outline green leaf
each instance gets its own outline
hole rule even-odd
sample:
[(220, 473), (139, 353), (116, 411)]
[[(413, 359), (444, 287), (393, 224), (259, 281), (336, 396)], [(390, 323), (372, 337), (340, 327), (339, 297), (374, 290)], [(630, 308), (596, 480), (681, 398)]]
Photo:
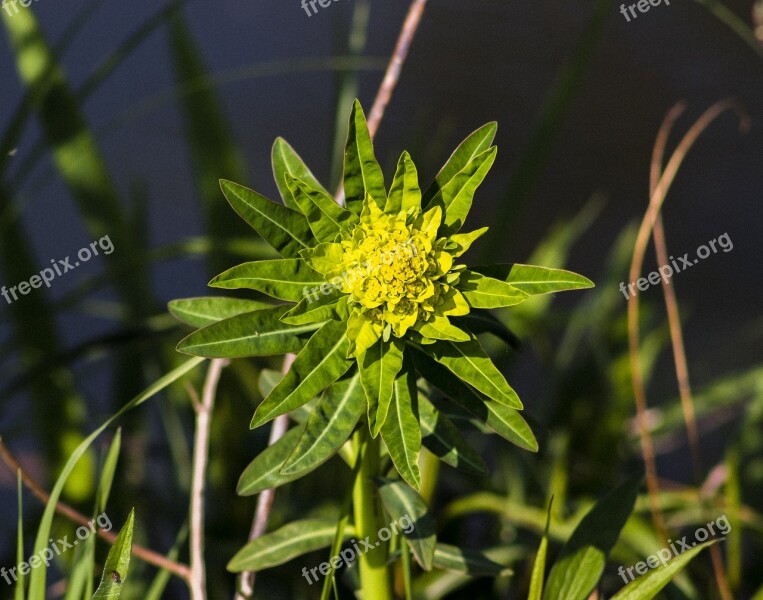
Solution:
[[(402, 529), (402, 533), (421, 567), (428, 571), (432, 568), (432, 564), (436, 543), (436, 522), (428, 510), (426, 503), (418, 493), (402, 480), (389, 480), (381, 479), (377, 482), (379, 486), (379, 493), (385, 508), (392, 518), (393, 522), (399, 523), (406, 518), (411, 525)], [(411, 529), (407, 533), (405, 529)]]
[[(285, 563), (294, 558), (329, 546), (333, 540), (336, 530), (336, 521), (313, 519), (307, 519), (290, 523), (273, 532), (264, 535), (249, 543), (236, 553), (227, 566), (228, 571), (232, 572), (253, 571), (259, 571)], [(349, 526), (344, 537), (348, 537), (353, 533)]]
[(304, 342), (297, 336), (317, 329), (318, 325), (312, 324), (293, 326), (282, 323), (281, 318), (289, 308), (288, 306), (277, 306), (249, 313), (241, 314), (208, 326), (189, 335), (178, 344), (177, 350), (186, 354), (211, 358), (240, 358), (254, 356), (266, 356), (297, 352), (303, 347)]
[(342, 376), (354, 362), (346, 358), (349, 343), (345, 335), (346, 323), (337, 321), (329, 321), (314, 334), (296, 358), (289, 371), (257, 409), (250, 426), (253, 429), (281, 414), (284, 414), (304, 404)]
[(365, 398), (360, 381), (360, 375), (356, 373), (353, 377), (336, 382), (327, 389), (318, 405), (311, 413), (303, 433), (293, 451), (281, 469), (281, 474), (302, 473), (316, 467), (330, 458), (347, 440), (352, 433), (365, 408)]
[(294, 450), (295, 446), (305, 430), (305, 426), (298, 426), (289, 430), (273, 444), (265, 448), (244, 470), (239, 480), (236, 493), (241, 496), (249, 496), (257, 494), (267, 489), (278, 487), (302, 477), (308, 471), (302, 472), (294, 471), (288, 474), (280, 473), (281, 468)]
[(360, 205), (364, 200), (366, 195), (370, 195), (380, 208), (384, 206), (387, 196), (385, 188), (383, 173), (375, 157), (372, 141), (369, 133), (365, 116), (359, 101), (355, 100), (350, 116), (347, 143), (345, 149), (344, 185), (347, 207), (354, 212), (359, 212)]
[[(117, 412), (80, 443), (71, 454), (54, 485), (42, 516), (35, 541), (33, 554), (41, 554), (43, 550), (48, 547), (53, 517), (64, 486), (77, 463), (87, 451), (95, 439), (106, 429), (127, 412), (139, 406), (163, 389), (182, 377), (205, 360), (198, 358), (188, 360), (162, 377), (128, 402)], [(29, 598), (43, 598), (45, 594), (45, 586), (47, 569), (44, 564), (33, 570), (30, 581)]]
[(421, 191), (419, 186), (417, 169), (408, 152), (404, 151), (399, 159), (397, 168), (384, 209), (384, 212), (392, 214), (412, 208), (421, 209)]
[(459, 406), (476, 417), (481, 422), (508, 441), (524, 449), (534, 452), (538, 452), (538, 444), (531, 430), (518, 411), (491, 399), (482, 396), (467, 385), (441, 365), (422, 352), (413, 350), (412, 355), (418, 372), (428, 381)]
[(436, 544), (433, 560), (433, 566), (438, 569), (442, 569), (453, 572), (467, 574), (474, 577), (481, 576), (497, 577), (512, 574), (511, 570), (490, 559), (484, 554), (478, 551), (470, 550), (442, 543)]
[(578, 525), (572, 535), (563, 548), (549, 574), (544, 597), (550, 600), (586, 600), (598, 582), (606, 564), (607, 557), (618, 538), (621, 530), (632, 512), (641, 482), (641, 477), (630, 479), (613, 490), (597, 503), (586, 515)]
[(339, 301), (335, 295), (316, 295), (314, 301), (312, 293), (301, 300), (287, 312), (283, 316), (281, 320), (285, 323), (292, 325), (300, 325), (325, 321), (337, 317), (337, 302)]
[(286, 173), (285, 177), (287, 185), (302, 213), (306, 216), (309, 225), (318, 242), (333, 242), (340, 233), (348, 230), (358, 222), (358, 216), (340, 206), (327, 194), (321, 191), (312, 189), (305, 183)]
[(127, 576), (131, 553), (134, 524), (134, 509), (132, 509), (126, 523), (117, 537), (107, 556), (100, 584), (91, 600), (116, 600), (120, 598), (123, 582)]
[(477, 309), (472, 309), (469, 314), (459, 317), (451, 317), (452, 322), (458, 326), (471, 332), (476, 335), (489, 333), (497, 337), (518, 352), (521, 351), (522, 345), (520, 339), (500, 320), (488, 311)]
[(401, 340), (391, 338), (386, 342), (381, 338), (361, 356), (358, 361), (361, 382), (368, 402), (368, 418), (369, 428), (374, 438), (378, 435), (387, 417), (392, 399), (395, 380), (402, 367), (404, 344)]
[(489, 227), (484, 227), (468, 233), (451, 235), (449, 239), (446, 248), (454, 257), (458, 257), (468, 251), (473, 243), (488, 231)]
[(456, 286), (462, 293), (471, 306), (475, 308), (490, 309), (511, 306), (519, 304), (529, 298), (528, 294), (508, 283), (467, 270), (462, 273)]
[(447, 183), (433, 196), (425, 210), (429, 209), (436, 205), (442, 206), (444, 214), (443, 221), (438, 232), (440, 236), (449, 236), (459, 231), (462, 226), (471, 207), (474, 195), (478, 186), (482, 183), (495, 160), (497, 149), (493, 147), (478, 155), (470, 161)]
[(422, 204), (427, 206), (435, 196), (461, 171), (477, 156), (489, 149), (495, 137), (497, 126), (497, 122), (489, 122), (470, 134), (456, 149), (437, 175), (431, 185), (424, 194)]
[(422, 443), (425, 447), (442, 461), (451, 466), (472, 473), (480, 475), (487, 473), (487, 469), (480, 455), (466, 443), (456, 427), (444, 414), (436, 410), (429, 400), (424, 395), (419, 395), (419, 412), (422, 434)]
[(265, 302), (224, 297), (199, 297), (197, 298), (179, 299), (169, 302), (168, 307), (169, 311), (175, 318), (184, 323), (196, 327), (204, 327), (231, 317), (273, 307)]
[(435, 316), (427, 322), (417, 324), (413, 329), (425, 337), (435, 340), (443, 340), (457, 342), (462, 342), (469, 341), (472, 337), (455, 325), (446, 317)]
[(439, 341), (433, 344), (421, 346), (420, 349), (436, 361), (444, 366), (456, 376), (490, 398), (513, 408), (522, 409), (522, 404), (516, 393), (509, 385), (484, 351), (476, 338), (468, 342), (455, 343), (448, 341)]
[(231, 289), (243, 288), (256, 290), (275, 298), (293, 302), (297, 302), (306, 296), (306, 290), (325, 283), (324, 277), (309, 267), (303, 259), (286, 258), (248, 262), (232, 268), (215, 277), (208, 285), (212, 287)]
[(548, 505), (546, 524), (545, 529), (536, 556), (532, 571), (528, 596), (528, 600), (542, 600), (547, 550), (548, 546), (548, 535), (553, 497)]
[(395, 380), (393, 387), (393, 395), (388, 414), (381, 428), (381, 435), (396, 469), (405, 480), (416, 489), (420, 488), (421, 481), (418, 461), (421, 444), (421, 434), (418, 416), (418, 398), (415, 371), (410, 361), (406, 360), (406, 364)]
[(531, 296), (578, 289), (593, 288), (594, 284), (588, 278), (566, 270), (519, 264), (498, 264), (485, 266), (471, 267), (472, 271), (507, 282), (512, 286)]
[(330, 196), (329, 192), (324, 188), (292, 147), (283, 138), (279, 137), (275, 140), (272, 150), (272, 168), (275, 181), (285, 205), (294, 210), (299, 212), (299, 207), (286, 182), (285, 173), (306, 183), (314, 190), (318, 190)]
[(634, 580), (613, 596), (610, 600), (650, 600), (656, 596), (699, 552), (715, 543), (718, 540), (711, 540), (694, 547), (673, 558), (669, 562), (654, 569)]
[(271, 201), (253, 190), (227, 180), (221, 180), (220, 185), (224, 195), (233, 209), (267, 242), (284, 257), (297, 259), (299, 251), (311, 247), (315, 242), (307, 220), (301, 213)]

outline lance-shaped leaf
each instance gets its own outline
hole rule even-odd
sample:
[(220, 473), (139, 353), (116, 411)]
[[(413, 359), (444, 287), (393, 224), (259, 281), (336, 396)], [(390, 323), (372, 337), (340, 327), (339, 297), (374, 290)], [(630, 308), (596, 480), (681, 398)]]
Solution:
[(358, 361), (361, 382), (368, 401), (368, 422), (373, 438), (377, 436), (388, 414), (393, 394), (393, 389), (396, 378), (402, 367), (404, 344), (401, 340), (391, 338), (386, 342), (381, 338), (361, 356)]
[(345, 149), (344, 172), (344, 185), (347, 207), (354, 212), (360, 212), (360, 205), (367, 194), (371, 196), (380, 208), (384, 206), (387, 197), (383, 174), (374, 154), (373, 146), (364, 113), (359, 101), (355, 100), (350, 116), (347, 143)]
[(471, 332), (476, 335), (487, 333), (494, 335), (503, 341), (512, 348), (517, 351), (521, 351), (522, 345), (520, 339), (501, 321), (488, 311), (473, 309), (469, 314), (459, 317), (453, 317), (452, 322), (458, 326)]
[(495, 160), (497, 149), (493, 147), (480, 154), (467, 163), (453, 178), (438, 191), (427, 206), (427, 210), (433, 206), (439, 205), (443, 208), (444, 216), (442, 224), (439, 231), (440, 235), (447, 236), (458, 232), (463, 224), (471, 207), (474, 195), (478, 187), (484, 180)]
[(200, 297), (196, 298), (179, 299), (169, 302), (168, 307), (170, 313), (178, 320), (194, 327), (204, 327), (223, 320), (242, 314), (272, 308), (270, 304), (258, 301), (224, 297)]
[(594, 287), (594, 283), (586, 277), (566, 270), (519, 264), (498, 264), (494, 265), (471, 267), (472, 271), (509, 283), (514, 287), (529, 295), (539, 295), (563, 291), (589, 288)]
[(610, 600), (651, 600), (699, 553), (716, 542), (718, 540), (710, 540), (696, 546), (654, 569), (634, 580), (613, 596)]
[(309, 267), (303, 259), (279, 259), (255, 261), (242, 264), (228, 270), (214, 278), (209, 284), (213, 288), (236, 289), (243, 288), (256, 290), (275, 298), (293, 302), (297, 302), (306, 296), (307, 290), (325, 283), (324, 277)]
[(317, 190), (329, 195), (328, 191), (323, 187), (294, 149), (283, 138), (279, 137), (275, 140), (272, 150), (272, 168), (275, 181), (284, 203), (293, 210), (298, 211), (299, 207), (286, 182), (285, 173), (308, 184), (312, 189)]
[(436, 524), (427, 507), (426, 503), (417, 492), (404, 482), (400, 480), (382, 480), (378, 480), (379, 488), (379, 493), (385, 508), (392, 518), (393, 522), (400, 524), (402, 520), (407, 520), (410, 526), (403, 528), (402, 532), (418, 563), (427, 571), (431, 570), (436, 543)]
[[(249, 543), (236, 553), (227, 566), (228, 571), (232, 572), (253, 571), (259, 571), (285, 563), (294, 558), (329, 546), (333, 540), (337, 528), (336, 521), (317, 519), (307, 519), (290, 523), (270, 533), (265, 534)], [(343, 537), (349, 537), (354, 531), (348, 526)]]
[(324, 321), (331, 319), (336, 317), (337, 305), (338, 299), (335, 293), (328, 296), (320, 294), (313, 295), (312, 290), (309, 294), (301, 300), (282, 317), (282, 322), (292, 325), (299, 325)]
[(408, 152), (404, 150), (398, 162), (397, 168), (383, 212), (390, 214), (402, 211), (406, 211), (410, 208), (420, 209), (421, 205), (421, 191), (419, 185), (417, 169)]
[(360, 376), (357, 372), (354, 376), (335, 383), (328, 388), (317, 406), (310, 414), (303, 433), (293, 451), (281, 469), (281, 473), (288, 475), (292, 473), (303, 473), (318, 466), (330, 458), (349, 438), (365, 408), (365, 396), (360, 381)]
[(300, 352), (286, 375), (258, 407), (251, 422), (252, 429), (280, 415), (288, 412), (304, 404), (340, 378), (354, 362), (347, 358), (349, 343), (345, 335), (346, 324), (338, 321), (329, 321), (316, 332)]
[(467, 342), (457, 342), (441, 341), (419, 347), (422, 351), (444, 366), (459, 378), (490, 398), (513, 408), (522, 409), (522, 404), (517, 395), (483, 350), (477, 338)]
[(311, 230), (319, 242), (331, 242), (335, 240), (338, 234), (350, 228), (358, 222), (358, 216), (340, 206), (327, 194), (321, 191), (313, 189), (305, 183), (287, 173), (285, 177), (287, 185), (299, 208), (306, 217)]
[(442, 340), (458, 342), (468, 341), (473, 337), (449, 321), (448, 317), (435, 316), (426, 322), (417, 323), (413, 329), (426, 338), (437, 340)]
[(422, 443), (425, 447), (442, 461), (451, 466), (469, 472), (482, 475), (487, 472), (486, 466), (478, 453), (467, 444), (454, 424), (441, 412), (437, 411), (426, 397), (419, 395), (419, 413), (422, 435)]
[(529, 298), (528, 294), (506, 282), (467, 270), (462, 273), (456, 286), (460, 290), (471, 306), (475, 308), (490, 309), (511, 306), (518, 304)]
[[(479, 421), (508, 441), (520, 447), (534, 452), (538, 452), (538, 444), (531, 430), (518, 411), (491, 399), (483, 397), (438, 363), (424, 353), (412, 350), (411, 354), (418, 372), (433, 385), (460, 407), (476, 417)], [(438, 406), (440, 410), (444, 407)]]
[(297, 336), (316, 330), (320, 325), (312, 324), (293, 326), (282, 323), (281, 318), (289, 306), (277, 306), (271, 308), (243, 314), (212, 324), (189, 335), (178, 344), (177, 350), (190, 355), (212, 358), (235, 358), (276, 355), (299, 351), (305, 343)]
[(267, 447), (246, 467), (239, 480), (237, 488), (238, 495), (249, 496), (257, 494), (267, 489), (275, 488), (300, 478), (309, 470), (302, 472), (296, 471), (286, 474), (280, 472), (281, 468), (294, 449), (304, 430), (304, 426), (298, 426), (289, 430), (273, 444)]
[(128, 572), (130, 560), (134, 525), (134, 509), (133, 509), (109, 552), (105, 564), (100, 584), (91, 600), (118, 600), (121, 594), (123, 584)]
[(494, 577), (511, 574), (512, 570), (492, 560), (482, 552), (462, 548), (437, 542), (432, 563), (435, 568), (447, 570), (452, 572), (466, 574), (472, 576), (487, 576)]
[(488, 227), (484, 227), (468, 233), (451, 235), (445, 249), (455, 257), (458, 257), (468, 251), (473, 243), (488, 231)]
[(306, 218), (301, 213), (271, 201), (253, 190), (227, 180), (220, 181), (222, 191), (232, 208), (267, 242), (276, 250), (286, 258), (296, 258), (300, 250), (308, 248), (315, 244), (313, 236)]
[(393, 386), (393, 396), (387, 417), (381, 428), (381, 435), (392, 459), (394, 465), (403, 478), (416, 489), (420, 489), (420, 473), (418, 463), (421, 441), (421, 434), (418, 416), (418, 398), (415, 371), (409, 360), (405, 360), (406, 364), (396, 379)]
[(528, 600), (542, 600), (545, 572), (546, 559), (548, 546), (548, 534), (550, 522), (553, 496), (548, 506), (546, 524), (544, 531), (535, 559), (531, 575), (530, 586), (528, 594)]
[(641, 482), (641, 477), (628, 480), (613, 490), (602, 499), (587, 513), (563, 548), (548, 577), (544, 597), (550, 600), (586, 600), (596, 585), (604, 570), (608, 554), (618, 539), (621, 530), (632, 512)]
[(448, 183), (471, 161), (477, 156), (489, 149), (495, 137), (497, 126), (497, 122), (489, 122), (472, 133), (462, 141), (439, 172), (431, 185), (424, 194), (422, 204), (426, 206), (437, 194)]

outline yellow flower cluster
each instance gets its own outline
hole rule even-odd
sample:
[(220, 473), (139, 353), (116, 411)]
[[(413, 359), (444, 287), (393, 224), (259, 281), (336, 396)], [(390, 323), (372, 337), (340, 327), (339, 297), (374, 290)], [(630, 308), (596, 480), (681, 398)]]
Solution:
[(359, 355), (382, 337), (387, 341), (391, 336), (402, 337), (412, 330), (420, 334), (420, 341), (428, 337), (420, 330), (428, 323), (447, 321), (447, 317), (468, 314), (469, 307), (463, 295), (453, 287), (463, 267), (453, 268), (453, 255), (446, 250), (447, 238), (436, 238), (443, 214), (440, 205), (423, 212), (413, 208), (393, 214), (383, 212), (372, 199), (367, 199), (358, 223), (344, 239), (336, 243), (322, 244), (319, 261), (309, 261), (312, 267), (330, 278), (342, 275), (341, 292), (349, 295), (348, 338), (354, 343), (353, 354)]

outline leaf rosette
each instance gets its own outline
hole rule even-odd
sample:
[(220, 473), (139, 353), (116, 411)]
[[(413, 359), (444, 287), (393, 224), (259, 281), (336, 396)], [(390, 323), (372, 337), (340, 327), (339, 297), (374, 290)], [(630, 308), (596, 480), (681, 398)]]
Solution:
[(246, 470), (238, 490), (255, 494), (261, 479), (273, 486), (293, 480), (338, 453), (357, 426), (367, 427), (375, 438), (380, 433), (397, 472), (412, 486), (419, 488), (418, 454), (423, 443), (450, 465), (474, 470), (479, 458), (464, 442), (451, 418), (464, 416), (528, 450), (538, 449), (533, 433), (517, 411), (523, 408), (517, 395), (483, 349), (477, 335), (490, 332), (507, 341), (514, 336), (486, 310), (517, 305), (535, 295), (592, 287), (589, 279), (568, 271), (516, 264), (467, 267), (458, 260), (488, 228), (460, 234), (476, 192), (495, 160), (495, 122), (481, 127), (462, 142), (423, 194), (415, 165), (406, 151), (401, 155), (389, 191), (375, 156), (362, 107), (356, 100), (351, 113), (344, 168), (345, 207), (336, 203), (292, 148), (280, 137), (273, 146), (273, 172), (284, 204), (273, 202), (252, 190), (229, 181), (221, 181), (223, 193), (235, 211), (284, 258), (249, 262), (232, 268), (213, 279), (210, 286), (228, 289), (248, 288), (289, 304), (272, 304), (219, 297), (179, 300), (169, 306), (176, 318), (200, 328), (179, 343), (180, 352), (211, 358), (233, 358), (298, 353), (290, 371), (272, 386), (253, 416), (252, 428), (288, 412), (300, 423), (301, 433), (286, 437)]

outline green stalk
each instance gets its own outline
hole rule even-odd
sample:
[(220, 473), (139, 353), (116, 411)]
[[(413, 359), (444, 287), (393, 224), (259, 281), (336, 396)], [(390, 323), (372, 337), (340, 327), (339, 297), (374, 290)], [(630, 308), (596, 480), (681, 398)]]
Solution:
[(393, 600), (390, 575), (387, 565), (388, 545), (378, 538), (378, 531), (385, 526), (380, 500), (373, 479), (379, 475), (379, 439), (372, 438), (364, 426), (355, 434), (360, 466), (356, 476), (353, 488), (354, 523), (360, 547), (360, 540), (367, 540), (374, 548), (361, 553), (359, 557), (359, 566), (362, 595), (363, 600)]

